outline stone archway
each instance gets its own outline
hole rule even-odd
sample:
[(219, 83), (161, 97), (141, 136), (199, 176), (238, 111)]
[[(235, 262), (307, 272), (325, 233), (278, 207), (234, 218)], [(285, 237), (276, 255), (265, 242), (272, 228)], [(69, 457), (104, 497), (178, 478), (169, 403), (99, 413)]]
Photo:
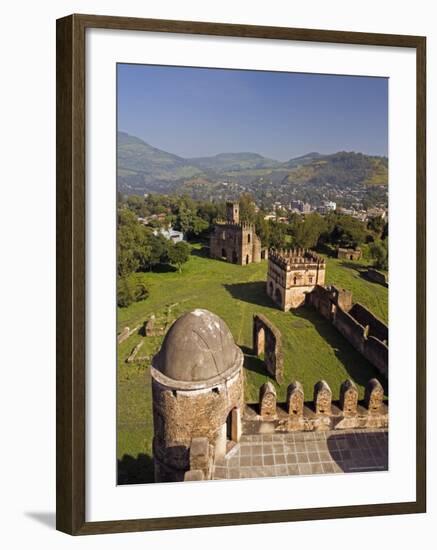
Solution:
[(237, 443), (238, 443), (241, 437), (241, 412), (239, 407), (234, 407), (228, 414), (226, 421), (226, 437), (227, 441), (231, 441)]
[(268, 373), (280, 384), (283, 379), (283, 364), (282, 341), (282, 337), (279, 331), (264, 315), (256, 314), (253, 319), (253, 353), (258, 356), (264, 354), (264, 362)]

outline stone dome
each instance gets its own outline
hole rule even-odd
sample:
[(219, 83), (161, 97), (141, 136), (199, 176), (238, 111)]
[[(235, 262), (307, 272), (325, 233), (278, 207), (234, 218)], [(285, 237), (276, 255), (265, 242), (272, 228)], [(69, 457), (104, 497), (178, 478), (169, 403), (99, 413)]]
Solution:
[(236, 345), (229, 329), (221, 318), (207, 310), (201, 309), (196, 309), (183, 315), (175, 321), (168, 331), (158, 354), (153, 358), (153, 367), (166, 376), (174, 380), (188, 382), (202, 382), (215, 378), (235, 366), (241, 365), (242, 352)]

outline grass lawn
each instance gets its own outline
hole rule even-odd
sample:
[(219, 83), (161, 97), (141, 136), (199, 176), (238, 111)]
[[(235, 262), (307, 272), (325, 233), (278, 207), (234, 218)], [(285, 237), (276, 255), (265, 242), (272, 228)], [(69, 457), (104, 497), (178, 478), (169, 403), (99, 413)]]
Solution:
[[(341, 381), (351, 377), (357, 384), (361, 399), (366, 382), (377, 374), (376, 370), (350, 346), (331, 324), (310, 309), (304, 308), (286, 313), (277, 309), (265, 292), (267, 262), (245, 266), (239, 266), (205, 257), (197, 245), (181, 273), (174, 271), (154, 272), (134, 275), (143, 279), (150, 292), (149, 299), (118, 310), (118, 332), (127, 325), (131, 329), (140, 325), (153, 313), (159, 322), (176, 319), (184, 312), (198, 307), (210, 310), (224, 319), (231, 331), (237, 344), (242, 347), (245, 354), (245, 383), (246, 401), (257, 402), (260, 385), (268, 379), (261, 360), (251, 355), (252, 337), (252, 317), (254, 313), (264, 313), (282, 332), (284, 357), (284, 384), (276, 386), (279, 400), (285, 400), (287, 385), (296, 378), (303, 384), (307, 401), (312, 398), (313, 386), (319, 379), (326, 379), (333, 392), (333, 398), (337, 400)], [(150, 360), (127, 364), (126, 359), (139, 340), (145, 341), (137, 355), (150, 358), (160, 347), (162, 337), (144, 337), (136, 333), (118, 346), (118, 397), (117, 453), (119, 461), (119, 483), (153, 481), (151, 443), (153, 432), (151, 404)], [(327, 257), (327, 283), (352, 290), (354, 302), (361, 302), (387, 323), (388, 316), (388, 288), (366, 280), (360, 272), (367, 262), (349, 262)]]

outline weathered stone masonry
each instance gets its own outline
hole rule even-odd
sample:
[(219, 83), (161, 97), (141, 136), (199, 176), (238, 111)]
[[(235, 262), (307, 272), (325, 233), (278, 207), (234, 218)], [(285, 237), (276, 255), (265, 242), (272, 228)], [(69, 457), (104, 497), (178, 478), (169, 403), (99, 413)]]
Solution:
[(165, 338), (159, 353), (154, 357), (151, 370), (152, 386), (154, 430), (153, 449), (155, 472), (155, 481), (179, 481), (184, 479), (185, 472), (190, 469), (190, 449), (193, 438), (206, 438), (210, 447), (209, 456), (214, 457), (225, 456), (228, 442), (238, 434), (238, 426), (232, 426), (239, 421), (238, 417), (243, 405), (243, 354), (235, 344), (227, 326), (220, 318), (205, 310), (195, 310), (182, 316), (172, 325)]
[(301, 431), (319, 431), (361, 428), (367, 428), (371, 429), (388, 427), (388, 404), (384, 400), (384, 391), (378, 379), (371, 379), (366, 387), (364, 400), (358, 401), (358, 391), (352, 380), (347, 380), (340, 386), (340, 398), (337, 402), (332, 399), (332, 392), (326, 381), (321, 380), (315, 384), (313, 397), (312, 401), (305, 401), (303, 388), (300, 382), (296, 381), (290, 384), (287, 391), (287, 402), (277, 404), (275, 387), (269, 382), (260, 387), (260, 397), (259, 404), (247, 404), (244, 409), (243, 420), (243, 434), (278, 433)]
[(284, 311), (299, 307), (305, 303), (306, 294), (312, 291), (316, 285), (323, 285), (325, 281), (325, 260), (314, 252), (306, 249), (294, 249), (286, 251), (270, 251), (269, 255), (267, 281), (267, 293), (274, 302)]
[(281, 334), (277, 328), (262, 314), (255, 314), (253, 320), (253, 348), (254, 354), (258, 356), (264, 353), (264, 361), (268, 373), (280, 384), (283, 379), (283, 367), (282, 338)]
[(240, 221), (239, 216), (239, 204), (235, 202), (227, 202), (227, 219), (224, 221), (218, 220), (214, 226), (212, 234), (210, 238), (210, 257), (218, 259), (223, 259), (228, 262), (240, 265), (246, 265), (252, 263), (257, 263), (267, 258), (267, 250), (262, 248), (260, 239), (256, 234), (254, 225)]
[(317, 286), (307, 297), (307, 304), (313, 306), (316, 310), (333, 324), (337, 329), (351, 344), (358, 351), (373, 365), (374, 365), (383, 376), (388, 377), (388, 327), (365, 307), (358, 303), (353, 304), (351, 292), (331, 286), (327, 287)]

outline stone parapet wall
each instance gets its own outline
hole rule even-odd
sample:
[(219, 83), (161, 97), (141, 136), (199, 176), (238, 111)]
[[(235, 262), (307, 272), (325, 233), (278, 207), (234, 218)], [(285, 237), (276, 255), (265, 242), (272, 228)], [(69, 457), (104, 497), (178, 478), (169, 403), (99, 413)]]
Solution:
[(388, 282), (387, 275), (382, 272), (377, 270), (373, 268), (368, 268), (368, 269), (365, 275), (366, 275), (368, 279), (372, 281), (380, 284), (384, 286), (388, 286)]
[(368, 309), (359, 303), (355, 303), (349, 311), (350, 315), (352, 315), (361, 325), (365, 327), (369, 327), (368, 334), (382, 341), (388, 342), (388, 327)]
[(325, 381), (319, 381), (314, 388), (314, 395), (312, 401), (305, 401), (302, 385), (297, 381), (290, 384), (287, 393), (287, 401), (283, 403), (276, 403), (276, 393), (273, 386), (264, 384), (260, 389), (260, 402), (256, 404), (247, 404), (243, 412), (242, 427), (243, 434), (271, 433), (279, 432), (338, 430), (360, 428), (388, 428), (388, 402), (384, 400), (384, 390), (378, 380), (372, 378), (367, 385), (365, 399), (359, 402), (357, 388), (350, 379), (343, 382), (340, 389), (340, 399), (333, 401), (331, 389)]
[(306, 295), (306, 303), (312, 306), (325, 318), (329, 320), (354, 348), (362, 354), (383, 376), (388, 377), (388, 327), (370, 311), (359, 303), (352, 304), (352, 294), (348, 291), (334, 287), (325, 287), (317, 285), (313, 291)]

